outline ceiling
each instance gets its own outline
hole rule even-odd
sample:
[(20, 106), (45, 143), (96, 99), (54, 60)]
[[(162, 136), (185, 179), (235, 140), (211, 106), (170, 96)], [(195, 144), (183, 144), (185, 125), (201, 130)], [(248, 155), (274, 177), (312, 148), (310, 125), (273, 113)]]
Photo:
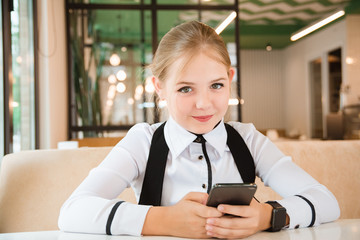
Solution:
[[(269, 43), (275, 48), (281, 49), (291, 44), (290, 35), (300, 29), (335, 12), (339, 8), (346, 9), (346, 13), (359, 13), (360, 5), (360, 0), (239, 0), (240, 36), (240, 45), (242, 49), (263, 49)], [(104, 41), (115, 42), (134, 42), (140, 35), (140, 11), (118, 10), (97, 10), (93, 23), (98, 33), (98, 38)], [(198, 19), (199, 13), (195, 10), (176, 10), (176, 8), (171, 10), (164, 10), (158, 11), (158, 33), (159, 39), (172, 27), (182, 22), (190, 20)], [(225, 19), (231, 11), (227, 10), (201, 11), (201, 20), (214, 28)], [(158, 4), (164, 4), (176, 6), (197, 4), (199, 0), (158, 0)], [(151, 10), (145, 10), (145, 36), (146, 42), (151, 43)], [(138, 4), (139, 0), (127, 0), (123, 1), (119, 0), (94, 0), (90, 3), (134, 4)], [(234, 28), (235, 24), (231, 24), (221, 33), (225, 40), (231, 41), (234, 37)], [(202, 0), (202, 4), (217, 5), (228, 5), (234, 2), (233, 0)], [(146, 0), (144, 4), (149, 4), (151, 0)]]
[(312, 23), (328, 16), (337, 10), (346, 6), (351, 2), (348, 0), (266, 0), (240, 0), (239, 9), (240, 22), (242, 27), (240, 34), (243, 36), (242, 43), (245, 48), (264, 48), (268, 42), (272, 44), (274, 48), (281, 48), (285, 47), (291, 43), (290, 38), (291, 34)]

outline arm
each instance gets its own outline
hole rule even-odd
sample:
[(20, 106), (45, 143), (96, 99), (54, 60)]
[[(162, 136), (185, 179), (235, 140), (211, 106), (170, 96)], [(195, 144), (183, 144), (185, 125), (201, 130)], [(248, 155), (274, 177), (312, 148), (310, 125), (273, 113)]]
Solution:
[[(335, 198), (331, 192), (291, 161), (291, 158), (286, 156), (271, 142), (251, 125), (241, 127), (231, 124), (237, 129), (244, 139), (254, 159), (257, 175), (269, 186), (282, 196), (282, 200), (278, 201), (281, 205), (287, 209), (287, 217), (286, 221), (290, 228), (305, 227), (309, 226), (314, 219), (314, 225), (335, 220), (339, 217), (339, 207)], [(216, 237), (224, 238), (245, 237), (270, 227), (271, 206), (264, 203), (258, 203), (253, 200), (250, 206), (238, 206), (220, 205), (219, 207), (221, 212), (243, 217), (242, 218), (230, 217), (212, 218), (208, 219), (206, 228), (209, 235)], [(314, 211), (307, 201), (312, 203)], [(309, 201), (304, 200), (305, 198)]]
[(59, 217), (59, 228), (64, 231), (105, 234), (108, 226), (112, 235), (121, 234), (140, 235), (147, 212), (150, 206), (140, 206), (126, 202), (119, 205), (113, 216), (112, 221), (109, 221), (110, 214), (116, 203), (121, 200), (116, 198), (126, 187), (130, 186), (130, 182), (137, 178), (139, 174), (145, 167), (148, 146), (152, 135), (151, 130), (149, 125), (142, 124), (134, 126), (123, 140), (118, 143), (104, 160), (97, 168), (93, 169), (90, 173), (64, 204), (61, 209)]
[[(109, 217), (116, 203), (121, 200), (116, 198), (125, 188), (129, 186), (129, 179), (132, 179), (137, 174), (134, 166), (122, 164), (118, 164), (125, 156), (125, 152), (116, 147), (98, 167), (92, 170), (87, 178), (85, 179), (64, 204), (61, 209), (59, 217), (59, 228), (64, 231), (89, 233), (102, 234), (106, 234), (108, 227), (112, 235), (121, 234), (140, 235), (143, 221), (150, 206), (140, 206), (131, 203), (125, 202), (119, 205), (110, 224)], [(122, 169), (126, 169), (126, 174)]]
[(332, 193), (302, 169), (292, 162), (291, 157), (285, 155), (267, 138), (255, 129), (253, 125), (246, 124), (245, 130), (237, 125), (234, 126), (243, 137), (247, 145), (253, 156), (256, 168), (256, 175), (260, 177), (266, 186), (270, 186), (276, 192), (284, 198), (278, 202), (287, 209), (287, 213), (290, 219), (290, 223), (289, 228), (301, 227), (305, 227), (309, 226), (312, 220), (312, 211), (310, 205), (303, 199), (294, 195), (299, 195), (304, 197), (310, 201), (313, 205), (315, 210), (315, 226), (319, 224), (336, 220), (340, 214), (340, 210), (336, 199)]

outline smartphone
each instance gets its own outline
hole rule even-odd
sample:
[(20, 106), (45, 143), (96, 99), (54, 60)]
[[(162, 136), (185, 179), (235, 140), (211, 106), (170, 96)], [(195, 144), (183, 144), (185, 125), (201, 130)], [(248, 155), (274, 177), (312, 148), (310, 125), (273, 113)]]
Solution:
[(218, 183), (214, 185), (209, 194), (208, 200), (206, 205), (209, 206), (216, 207), (220, 204), (239, 205), (249, 205), (257, 189), (257, 185), (252, 183), (251, 184), (239, 183)]

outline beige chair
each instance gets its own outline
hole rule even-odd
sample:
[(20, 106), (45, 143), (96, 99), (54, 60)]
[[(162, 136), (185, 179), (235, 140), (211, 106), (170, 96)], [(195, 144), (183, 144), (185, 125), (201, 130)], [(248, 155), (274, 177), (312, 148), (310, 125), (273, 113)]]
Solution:
[[(67, 150), (45, 150), (25, 151), (8, 155), (3, 158), (0, 173), (0, 233), (9, 232), (52, 230), (58, 230), (57, 221), (60, 209), (63, 203), (87, 175), (90, 170), (99, 164), (110, 151), (111, 147), (99, 147), (95, 148), (83, 148)], [(341, 209), (341, 218), (360, 218), (360, 206), (357, 201), (360, 197), (360, 141), (288, 141), (286, 142), (276, 142), (277, 146), (287, 154), (293, 156), (294, 161), (331, 190), (338, 199)], [(257, 180), (259, 187), (256, 195), (259, 200), (264, 201), (271, 199), (279, 199), (278, 195)], [(120, 196), (127, 201), (135, 202), (134, 194), (130, 188)]]
[[(25, 151), (13, 154), (6, 155), (2, 161), (0, 180), (0, 233), (9, 232), (37, 231), (46, 230), (57, 230), (57, 220), (61, 206), (64, 202), (87, 175), (90, 170), (99, 164), (110, 151), (111, 147), (102, 147), (100, 148), (84, 148), (68, 150), (47, 150)], [(130, 194), (130, 201), (136, 202), (134, 196)]]

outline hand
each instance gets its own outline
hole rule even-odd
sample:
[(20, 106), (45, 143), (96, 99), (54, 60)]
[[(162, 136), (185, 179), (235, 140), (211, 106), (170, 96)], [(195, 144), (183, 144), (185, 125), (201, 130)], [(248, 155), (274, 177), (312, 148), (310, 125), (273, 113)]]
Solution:
[(222, 216), (222, 213), (215, 208), (206, 206), (205, 204), (208, 197), (206, 193), (193, 192), (188, 194), (176, 204), (168, 207), (154, 207), (150, 208), (145, 221), (142, 233), (144, 235), (169, 235), (190, 238), (209, 238), (205, 230), (206, 220), (209, 218), (217, 218)]
[(259, 231), (267, 229), (270, 227), (272, 208), (269, 204), (260, 203), (253, 199), (249, 206), (239, 206), (227, 205), (223, 204), (219, 205), (217, 209), (221, 212), (225, 214), (232, 214), (217, 218), (211, 218), (207, 219), (206, 229), (208, 235), (212, 237), (223, 238), (242, 238), (247, 237)]

